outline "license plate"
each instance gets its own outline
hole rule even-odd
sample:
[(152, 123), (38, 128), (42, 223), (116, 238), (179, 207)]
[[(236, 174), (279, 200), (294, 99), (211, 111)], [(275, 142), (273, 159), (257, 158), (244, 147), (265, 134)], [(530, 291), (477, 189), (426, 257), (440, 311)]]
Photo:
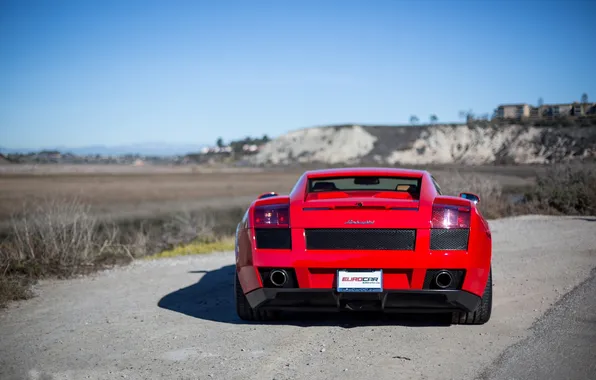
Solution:
[(382, 292), (383, 289), (382, 270), (358, 271), (342, 270), (338, 270), (338, 277), (337, 292)]

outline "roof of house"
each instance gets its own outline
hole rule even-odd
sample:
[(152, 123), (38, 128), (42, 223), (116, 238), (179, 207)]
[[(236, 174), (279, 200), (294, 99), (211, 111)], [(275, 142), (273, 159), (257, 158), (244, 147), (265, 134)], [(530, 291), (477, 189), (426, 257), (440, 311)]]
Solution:
[(526, 106), (530, 104), (525, 103), (518, 103), (516, 104), (502, 104), (497, 107), (513, 107)]

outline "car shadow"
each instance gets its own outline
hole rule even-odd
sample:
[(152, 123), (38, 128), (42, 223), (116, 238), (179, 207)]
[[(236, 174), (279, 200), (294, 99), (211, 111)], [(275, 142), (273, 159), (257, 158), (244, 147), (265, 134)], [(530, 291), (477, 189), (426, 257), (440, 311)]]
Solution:
[(158, 307), (185, 315), (194, 318), (224, 323), (237, 324), (254, 324), (287, 325), (306, 327), (317, 326), (337, 326), (347, 328), (362, 326), (373, 326), (394, 325), (416, 327), (427, 327), (450, 326), (450, 319), (448, 314), (403, 314), (358, 312), (334, 313), (306, 313), (302, 312), (290, 313), (283, 313), (277, 320), (269, 322), (250, 322), (241, 320), (236, 313), (234, 301), (233, 286), (235, 271), (235, 265), (228, 265), (212, 271), (195, 270), (188, 273), (204, 274), (197, 282), (187, 287), (176, 290), (162, 297), (158, 302)]
[(596, 217), (575, 217), (574, 220), (581, 220), (589, 222), (596, 222)]

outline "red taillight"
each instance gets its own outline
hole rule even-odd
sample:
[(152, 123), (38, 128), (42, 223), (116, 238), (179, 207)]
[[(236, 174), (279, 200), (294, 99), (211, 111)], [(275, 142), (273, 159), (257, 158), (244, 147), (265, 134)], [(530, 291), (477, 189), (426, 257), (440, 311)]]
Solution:
[(470, 207), (447, 205), (433, 205), (431, 223), (433, 228), (470, 228)]
[(272, 227), (289, 227), (289, 205), (265, 205), (255, 207), (254, 212), (254, 224), (255, 228)]

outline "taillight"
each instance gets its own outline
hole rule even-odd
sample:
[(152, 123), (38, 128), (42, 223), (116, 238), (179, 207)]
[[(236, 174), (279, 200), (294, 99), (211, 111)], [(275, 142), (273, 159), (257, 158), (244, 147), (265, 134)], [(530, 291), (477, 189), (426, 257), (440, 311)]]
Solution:
[(431, 223), (433, 228), (470, 228), (470, 208), (465, 206), (445, 205), (433, 205)]
[(274, 227), (289, 228), (289, 205), (277, 205), (273, 204), (271, 205), (267, 205), (259, 206), (255, 207), (254, 212), (254, 228), (260, 228)]

